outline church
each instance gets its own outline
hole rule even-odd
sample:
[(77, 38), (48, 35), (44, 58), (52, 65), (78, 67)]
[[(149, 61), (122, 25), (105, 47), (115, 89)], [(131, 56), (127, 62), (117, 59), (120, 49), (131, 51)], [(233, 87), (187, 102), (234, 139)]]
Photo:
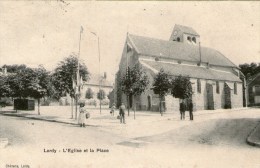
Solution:
[[(178, 76), (180, 75), (189, 77), (192, 84), (192, 91), (193, 89), (192, 100), (194, 110), (211, 110), (243, 107), (243, 83), (239, 76), (242, 74), (237, 66), (221, 53), (214, 49), (200, 46), (200, 36), (193, 28), (180, 25), (175, 25), (169, 40), (165, 40), (128, 34), (127, 35), (115, 82), (115, 98), (117, 105), (123, 102), (127, 105), (127, 97), (122, 92), (119, 86), (121, 77), (125, 75), (127, 66), (132, 67), (136, 64), (139, 64), (148, 76), (150, 81), (149, 88), (139, 96), (136, 96), (134, 102), (130, 97), (130, 107), (134, 107), (133, 102), (137, 110), (159, 111), (159, 95), (154, 94), (152, 88), (154, 76), (163, 68), (165, 72), (169, 73), (173, 76)], [(164, 99), (164, 107), (165, 111), (178, 111), (180, 100), (169, 94)]]

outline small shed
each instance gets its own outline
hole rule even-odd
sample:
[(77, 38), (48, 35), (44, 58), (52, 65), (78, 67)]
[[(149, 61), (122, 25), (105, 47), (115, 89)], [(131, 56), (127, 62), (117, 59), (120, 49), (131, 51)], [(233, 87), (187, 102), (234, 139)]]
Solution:
[(14, 110), (35, 110), (35, 101), (32, 99), (15, 99), (14, 102)]

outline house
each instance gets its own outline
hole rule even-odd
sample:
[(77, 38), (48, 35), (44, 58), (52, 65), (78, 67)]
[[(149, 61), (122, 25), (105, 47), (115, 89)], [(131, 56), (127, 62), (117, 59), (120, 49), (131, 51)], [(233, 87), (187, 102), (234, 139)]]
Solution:
[(7, 69), (6, 67), (2, 67), (1, 69), (0, 67), (0, 76), (6, 76), (8, 74)]
[[(117, 105), (123, 102), (127, 105), (127, 99), (118, 86), (120, 83), (120, 78), (125, 75), (127, 67), (132, 67), (136, 64), (140, 65), (149, 77), (150, 81), (149, 89), (139, 96), (135, 97), (135, 103), (137, 110), (159, 111), (159, 96), (153, 93), (152, 86), (154, 77), (160, 70), (162, 68), (173, 76), (181, 75), (190, 77), (193, 91), (192, 100), (195, 110), (230, 108), (237, 108), (243, 106), (243, 94), (242, 89), (243, 85), (240, 79), (240, 71), (238, 67), (217, 50), (200, 46), (200, 36), (193, 28), (180, 25), (175, 25), (169, 40), (164, 40), (130, 34), (127, 35), (116, 78), (115, 87), (116, 93), (115, 93)], [(167, 95), (164, 99), (165, 109), (169, 111), (177, 111), (179, 108), (179, 99), (174, 98), (170, 95)], [(130, 107), (133, 107), (133, 98), (130, 98)]]
[(97, 96), (99, 92), (99, 90), (103, 90), (105, 95), (105, 99), (108, 99), (107, 95), (108, 96), (111, 91), (112, 93), (113, 87), (113, 83), (107, 79), (107, 76), (105, 72), (103, 76), (94, 75), (93, 73), (90, 77), (90, 80), (86, 82), (84, 82), (81, 91), (81, 99), (87, 99), (86, 96), (88, 90), (91, 90), (93, 93), (93, 99), (97, 99)]
[[(87, 106), (88, 105), (93, 105), (98, 106), (99, 104), (98, 96), (99, 90), (103, 90), (104, 96), (104, 100), (100, 103), (104, 103), (101, 105), (109, 105), (110, 101), (108, 98), (108, 95), (112, 92), (113, 88), (113, 83), (107, 79), (107, 76), (105, 72), (103, 76), (99, 75), (93, 74), (90, 75), (90, 79), (86, 82), (84, 80), (82, 87), (81, 85), (80, 93), (80, 97), (79, 102), (85, 102)], [(59, 105), (70, 105), (71, 103), (71, 98), (69, 94), (65, 95), (67, 96), (61, 98), (59, 103), (61, 104)], [(92, 93), (92, 98), (88, 98), (86, 95), (89, 89)]]
[(247, 80), (247, 102), (248, 106), (255, 106), (260, 105), (260, 73), (258, 73), (254, 75)]

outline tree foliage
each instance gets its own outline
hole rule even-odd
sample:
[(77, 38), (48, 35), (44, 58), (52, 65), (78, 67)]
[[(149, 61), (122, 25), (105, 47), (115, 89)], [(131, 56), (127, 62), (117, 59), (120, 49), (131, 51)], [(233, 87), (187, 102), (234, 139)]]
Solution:
[(123, 76), (121, 86), (122, 91), (127, 95), (139, 95), (146, 90), (149, 84), (149, 80), (147, 75), (137, 63), (133, 68), (129, 68), (128, 66), (127, 72), (125, 76)]
[(4, 92), (6, 97), (21, 98), (25, 98), (29, 97), (39, 99), (37, 98), (41, 98), (45, 96), (50, 96), (51, 94), (49, 90), (50, 83), (49, 74), (44, 67), (41, 66), (37, 68), (33, 69), (28, 67), (20, 66), (14, 66), (17, 67), (24, 67), (17, 70), (13, 70), (13, 73), (11, 73), (4, 77), (2, 77), (2, 83), (4, 79), (4, 81), (5, 85), (4, 85), (6, 92)]
[[(1, 93), (0, 97), (26, 98), (30, 97), (32, 98), (39, 99), (45, 96), (50, 96), (51, 94), (50, 90), (51, 84), (49, 76), (49, 72), (42, 66), (40, 66), (37, 68), (31, 68), (27, 67), (24, 65), (5, 65), (5, 66), (8, 70), (8, 74), (0, 77), (0, 95)], [(8, 68), (12, 69), (10, 70), (10, 72)]]
[(11, 92), (10, 88), (8, 83), (7, 76), (0, 76), (0, 99), (3, 97), (9, 97), (9, 96)]
[(91, 88), (88, 88), (86, 92), (85, 98), (89, 99), (93, 98), (94, 94), (94, 93)]
[(106, 99), (105, 98), (106, 95), (104, 90), (100, 89), (100, 90), (97, 94), (97, 98), (100, 100)]
[(23, 70), (27, 68), (27, 66), (23, 64), (19, 65), (16, 64), (12, 65), (3, 65), (3, 68), (7, 68), (9, 74), (10, 73), (16, 73)]
[[(71, 97), (75, 97), (75, 92), (73, 86), (73, 80), (77, 81), (76, 80), (77, 76), (76, 75), (78, 63), (78, 58), (74, 55), (70, 55), (70, 56), (65, 58), (64, 60), (59, 63), (54, 72), (52, 75), (52, 82), (56, 91), (56, 98), (59, 98), (67, 93), (70, 94)], [(80, 63), (79, 66), (79, 73), (83, 80), (83, 81), (87, 81), (89, 78), (89, 73), (87, 68), (85, 64), (84, 63)]]
[(32, 89), (32, 94), (31, 96), (37, 99), (39, 99), (45, 96), (51, 97), (54, 93), (54, 91), (51, 83), (51, 79), (49, 73), (43, 66), (39, 66), (38, 68), (34, 69), (34, 72), (36, 76), (36, 80), (32, 81), (34, 82), (31, 89)]
[(164, 71), (162, 68), (159, 73), (154, 77), (153, 89), (154, 93), (159, 95), (160, 98), (162, 98), (168, 94), (171, 82), (170, 84), (170, 78), (169, 73), (164, 72)]
[(192, 94), (192, 88), (191, 84), (190, 79), (189, 77), (185, 77), (180, 75), (172, 79), (171, 84), (171, 93), (173, 97), (183, 99), (187, 98), (191, 98)]
[(116, 75), (116, 106), (118, 109), (122, 102), (122, 91), (121, 87), (122, 83), (121, 85), (122, 82), (120, 76), (121, 76), (121, 72), (119, 70)]
[(252, 76), (258, 73), (260, 73), (260, 63), (258, 63), (258, 65), (255, 63), (253, 62), (249, 64), (248, 63), (242, 64), (239, 65), (240, 68), (242, 73), (246, 76), (246, 80), (247, 79)]

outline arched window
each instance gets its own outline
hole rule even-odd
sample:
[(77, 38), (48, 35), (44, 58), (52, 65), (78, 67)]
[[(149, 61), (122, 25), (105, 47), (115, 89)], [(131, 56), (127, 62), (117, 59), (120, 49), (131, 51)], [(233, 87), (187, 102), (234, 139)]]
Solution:
[(200, 93), (201, 93), (201, 83), (200, 79), (197, 79), (197, 92)]
[(196, 42), (196, 38), (194, 37), (193, 36), (192, 40), (195, 44)]
[(178, 37), (177, 36), (177, 41), (180, 42), (180, 38)]
[(190, 43), (191, 41), (191, 37), (189, 36), (188, 35), (187, 39)]
[(237, 94), (237, 83), (235, 81), (234, 86), (234, 94)]
[(216, 81), (216, 93), (219, 94), (219, 81)]

